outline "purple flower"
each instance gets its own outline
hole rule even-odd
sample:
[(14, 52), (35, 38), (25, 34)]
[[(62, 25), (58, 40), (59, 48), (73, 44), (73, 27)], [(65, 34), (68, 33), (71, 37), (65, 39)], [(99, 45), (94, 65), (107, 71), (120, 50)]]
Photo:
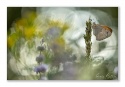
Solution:
[(37, 73), (41, 73), (39, 72), (45, 73), (47, 71), (48, 65), (44, 64), (42, 64), (40, 65), (36, 67), (35, 67), (34, 71)]
[(41, 51), (45, 50), (44, 46), (38, 46), (37, 49), (39, 51)]
[(37, 58), (36, 56), (36, 60), (38, 64), (39, 63), (43, 61), (44, 57), (41, 53)]
[(49, 38), (54, 39), (58, 37), (59, 37), (59, 36), (61, 33), (59, 28), (57, 27), (52, 27), (51, 29), (50, 27), (46, 33), (47, 37), (51, 37)]

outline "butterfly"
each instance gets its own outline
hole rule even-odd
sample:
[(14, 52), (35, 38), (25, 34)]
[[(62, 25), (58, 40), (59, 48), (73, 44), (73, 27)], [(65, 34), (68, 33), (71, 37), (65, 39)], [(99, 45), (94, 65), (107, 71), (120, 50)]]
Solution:
[(105, 39), (111, 36), (112, 32), (112, 29), (110, 27), (103, 25), (97, 24), (94, 22), (93, 21), (92, 30), (93, 28), (93, 33), (96, 37), (96, 40), (100, 41)]

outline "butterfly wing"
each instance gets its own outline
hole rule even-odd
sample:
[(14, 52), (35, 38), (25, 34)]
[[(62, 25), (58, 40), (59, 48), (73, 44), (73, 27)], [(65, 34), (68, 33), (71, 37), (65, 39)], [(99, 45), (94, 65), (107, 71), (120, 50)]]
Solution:
[(110, 37), (112, 33), (112, 29), (107, 26), (101, 26), (104, 28), (102, 29), (104, 33), (106, 36), (106, 38)]
[(101, 40), (105, 39), (105, 34), (104, 36), (103, 32), (101, 32), (97, 35), (96, 36), (96, 40), (100, 41)]
[(96, 40), (100, 41), (101, 40), (105, 39), (111, 36), (111, 32), (105, 28), (102, 28), (102, 30), (100, 33), (99, 32), (97, 36), (96, 34)]
[(109, 37), (110, 35), (111, 37), (112, 29), (107, 26), (102, 25), (93, 23), (92, 27), (93, 31), (93, 33), (96, 37), (96, 41), (97, 39), (99, 41)]
[(93, 33), (95, 36), (101, 32), (102, 30), (102, 26), (98, 25), (99, 24), (95, 24), (92, 26), (93, 32)]

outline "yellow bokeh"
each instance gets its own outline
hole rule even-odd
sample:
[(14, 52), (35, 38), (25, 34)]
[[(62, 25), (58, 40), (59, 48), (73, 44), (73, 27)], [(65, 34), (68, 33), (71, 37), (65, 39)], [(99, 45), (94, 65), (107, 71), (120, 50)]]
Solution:
[(35, 18), (37, 17), (36, 12), (30, 12), (26, 15), (28, 16), (28, 20), (34, 22)]
[(49, 27), (57, 27), (61, 29), (61, 33), (63, 34), (67, 29), (69, 29), (70, 26), (69, 25), (65, 23), (60, 20), (49, 20), (48, 25), (49, 23)]
[(26, 40), (27, 38), (27, 40), (32, 38), (34, 36), (35, 30), (34, 21), (36, 17), (36, 13), (34, 12), (27, 12), (25, 15), (25, 17), (23, 17), (15, 22), (15, 30), (17, 34), (18, 32), (18, 35), (22, 37), (23, 36)]
[(43, 36), (43, 32), (41, 31), (39, 31), (35, 30), (35, 35), (40, 38), (44, 37)]
[(16, 33), (14, 33), (10, 35), (7, 39), (7, 44), (9, 48), (10, 48), (15, 45), (15, 44), (18, 39), (18, 37)]
[(21, 27), (27, 26), (27, 20), (24, 18), (22, 18), (16, 21), (16, 26)]
[(60, 46), (64, 46), (65, 44), (65, 42), (63, 38), (61, 36), (59, 39), (58, 37), (55, 41), (55, 43), (59, 44)]
[(33, 27), (28, 27), (30, 28), (25, 28), (24, 31), (24, 37), (27, 39), (31, 39), (35, 34), (35, 28)]

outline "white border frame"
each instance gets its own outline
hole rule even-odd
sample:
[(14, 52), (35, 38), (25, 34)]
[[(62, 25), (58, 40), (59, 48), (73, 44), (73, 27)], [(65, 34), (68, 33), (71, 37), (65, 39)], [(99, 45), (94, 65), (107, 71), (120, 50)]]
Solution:
[[(14, 87), (16, 86), (21, 87), (25, 86), (34, 87), (44, 86), (45, 87), (60, 86), (62, 87), (67, 86), (78, 87), (83, 86), (90, 87), (94, 86), (107, 87), (112, 87), (110, 86), (117, 87), (124, 87), (125, 71), (125, 56), (124, 58), (125, 50), (125, 29), (125, 5), (124, 0), (78, 0), (80, 1), (76, 0), (0, 0), (0, 87)], [(119, 48), (118, 47), (119, 51), (119, 80), (117, 81), (113, 80), (115, 81), (110, 80), (106, 81), (102, 80), (103, 81), (98, 80), (86, 81), (81, 81), (77, 80), (71, 81), (8, 81), (7, 78), (7, 7), (21, 7), (19, 6), (26, 7), (63, 7), (119, 7), (119, 33), (118, 31), (119, 35), (119, 44), (118, 42)]]

